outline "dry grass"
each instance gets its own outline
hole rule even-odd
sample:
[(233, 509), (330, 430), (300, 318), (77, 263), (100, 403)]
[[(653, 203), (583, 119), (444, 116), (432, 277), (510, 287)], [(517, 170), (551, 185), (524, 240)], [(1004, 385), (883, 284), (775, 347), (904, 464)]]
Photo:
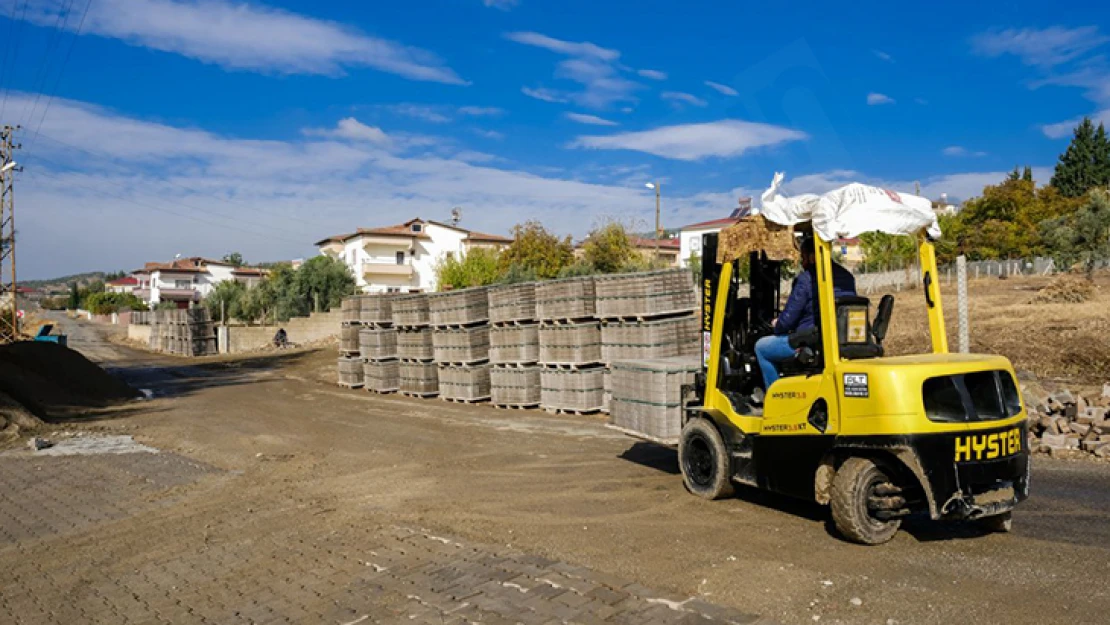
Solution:
[[(1029, 371), (1041, 378), (1069, 385), (1077, 390), (1101, 389), (1102, 383), (1110, 381), (1110, 274), (1103, 272), (1095, 276), (1095, 287), (1088, 300), (1081, 303), (1032, 303), (1032, 297), (1051, 283), (1052, 278), (1036, 277), (973, 280), (969, 285), (969, 306), (971, 351), (981, 353), (1000, 354), (1010, 359), (1016, 369)], [(921, 289), (898, 292), (886, 343), (890, 355), (927, 352), (930, 347), (926, 312)], [(958, 324), (955, 286), (941, 285), (950, 348), (954, 351), (958, 348)], [(876, 304), (882, 293), (868, 295)]]

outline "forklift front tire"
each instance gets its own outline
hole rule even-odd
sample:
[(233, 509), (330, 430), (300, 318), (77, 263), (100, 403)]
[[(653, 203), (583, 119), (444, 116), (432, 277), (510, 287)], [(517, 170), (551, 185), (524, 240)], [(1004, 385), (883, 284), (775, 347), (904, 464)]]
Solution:
[(679, 448), (679, 462), (685, 484), (690, 492), (705, 499), (714, 500), (733, 495), (732, 477), (730, 457), (720, 434), (715, 426), (705, 418), (695, 418), (688, 421), (682, 430)]
[(869, 509), (869, 500), (875, 496), (876, 487), (892, 482), (880, 465), (868, 458), (851, 457), (842, 464), (834, 477), (831, 492), (831, 512), (836, 527), (847, 539), (861, 544), (870, 545), (882, 544), (891, 540), (898, 531), (901, 524), (901, 519), (881, 520), (873, 516)]

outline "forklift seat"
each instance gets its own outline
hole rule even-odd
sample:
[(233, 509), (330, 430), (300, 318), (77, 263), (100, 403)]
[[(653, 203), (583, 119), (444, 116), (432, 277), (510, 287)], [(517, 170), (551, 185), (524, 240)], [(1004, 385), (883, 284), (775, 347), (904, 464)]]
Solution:
[[(841, 296), (836, 299), (836, 311), (840, 353), (841, 358), (851, 360), (881, 357), (884, 353), (882, 342), (885, 337), (893, 307), (893, 295), (886, 294), (880, 302), (873, 325), (869, 315), (870, 299), (860, 296)], [(816, 361), (821, 347), (820, 330), (815, 326), (790, 335), (790, 345), (798, 351), (794, 364), (807, 366)]]

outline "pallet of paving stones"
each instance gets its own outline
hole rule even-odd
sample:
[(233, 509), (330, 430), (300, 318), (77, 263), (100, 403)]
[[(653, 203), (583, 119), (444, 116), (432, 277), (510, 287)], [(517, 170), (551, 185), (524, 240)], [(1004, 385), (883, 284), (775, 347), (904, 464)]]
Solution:
[(696, 356), (618, 361), (613, 363), (611, 377), (612, 397), (610, 407), (611, 423), (619, 428), (662, 441), (676, 440), (681, 431), (683, 403), (683, 385), (693, 385), (695, 376), (702, 368)]
[(432, 336), (434, 359), (439, 363), (465, 364), (489, 361), (490, 329), (488, 325), (456, 328), (452, 327), (435, 327)]
[(436, 293), (428, 295), (430, 325), (440, 327), (453, 327), (474, 325), (488, 322), (489, 316), (488, 308), (489, 304), (487, 287), (477, 287), (465, 289)]
[(441, 399), (452, 401), (470, 403), (489, 401), (491, 394), (491, 373), (489, 364), (479, 364), (475, 365), (439, 365), (439, 390)]
[(394, 326), (400, 328), (418, 328), (430, 325), (429, 306), (429, 295), (424, 293), (414, 293), (412, 294), (398, 295), (394, 296), (391, 302), (391, 318)]
[(586, 322), (559, 324), (542, 323), (538, 329), (539, 347), (539, 359), (541, 363), (556, 365), (588, 365), (602, 362), (601, 331), (599, 321), (587, 321)]
[(690, 313), (698, 308), (698, 296), (691, 271), (683, 269), (660, 271), (596, 276), (596, 314), (600, 319), (629, 320), (642, 320)]
[(393, 325), (392, 310), (392, 303), (393, 295), (384, 292), (359, 296), (359, 320), (363, 325), (388, 326)]
[(539, 325), (535, 323), (527, 324), (501, 325), (489, 328), (489, 358), (492, 363), (536, 363), (539, 359)]
[(361, 358), (349, 357), (341, 357), (337, 359), (338, 385), (349, 388), (359, 388), (363, 386), (364, 382), (364, 363)]
[(402, 394), (418, 397), (433, 397), (439, 394), (438, 366), (435, 362), (399, 361), (399, 387)]
[(395, 359), (390, 360), (366, 361), (363, 366), (364, 374), (364, 389), (379, 393), (394, 393), (400, 389), (400, 362)]
[(541, 282), (536, 285), (536, 316), (542, 321), (575, 321), (595, 318), (596, 308), (595, 284), (592, 276), (581, 277)]
[(495, 365), (490, 370), (491, 401), (494, 405), (506, 407), (530, 407), (539, 406), (541, 399), (541, 384), (540, 367), (534, 365), (528, 366), (515, 366)]
[(526, 323), (533, 322), (537, 319), (536, 308), (536, 282), (531, 282), (515, 284), (503, 285), (489, 288), (488, 294), (489, 302), (489, 320), (491, 324)]
[(694, 355), (700, 350), (700, 319), (693, 315), (688, 314), (683, 316), (645, 321), (606, 321), (601, 324), (601, 343), (602, 361), (611, 362), (619, 360), (661, 358)]
[(341, 325), (339, 336), (339, 353), (345, 356), (357, 356), (361, 357), (360, 340), (360, 335), (361, 325)]
[(405, 327), (397, 328), (396, 341), (397, 354), (399, 358), (409, 360), (430, 361), (434, 359), (433, 335), (433, 328), (427, 327)]
[(359, 352), (361, 357), (368, 360), (383, 360), (396, 359), (398, 355), (398, 331), (393, 328), (386, 328), (362, 326), (358, 333), (359, 345)]
[(361, 303), (358, 295), (344, 298), (341, 302), (341, 324), (357, 325), (361, 324)]
[(177, 355), (193, 357), (217, 354), (216, 326), (211, 320), (208, 309), (200, 307), (189, 309), (151, 311), (147, 316), (151, 329), (148, 347), (153, 350)]
[(544, 366), (540, 371), (541, 385), (541, 405), (545, 410), (581, 414), (600, 412), (604, 406), (604, 383), (605, 367), (567, 369)]

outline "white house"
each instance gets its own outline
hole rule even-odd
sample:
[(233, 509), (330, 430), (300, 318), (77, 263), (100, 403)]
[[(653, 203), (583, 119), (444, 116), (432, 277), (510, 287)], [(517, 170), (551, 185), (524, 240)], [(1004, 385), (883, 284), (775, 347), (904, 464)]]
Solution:
[(133, 293), (152, 307), (166, 301), (175, 302), (179, 308), (186, 308), (208, 296), (220, 282), (235, 280), (253, 286), (265, 273), (264, 269), (238, 268), (229, 263), (198, 257), (191, 257), (164, 263), (153, 262), (146, 263), (143, 269), (132, 272), (131, 276), (136, 282), (132, 289)]
[(686, 266), (691, 256), (696, 254), (700, 257), (702, 253), (702, 235), (712, 233), (718, 233), (724, 228), (738, 223), (741, 217), (730, 217), (712, 220), (688, 225), (681, 228), (679, 238), (679, 261), (682, 266)]
[(471, 249), (480, 248), (503, 249), (513, 241), (509, 238), (467, 230), (456, 226), (416, 218), (401, 224), (377, 228), (359, 229), (352, 233), (331, 236), (315, 243), (321, 253), (338, 259), (345, 263), (354, 275), (358, 287), (365, 292), (403, 292), (434, 291), (436, 287), (435, 266), (449, 256), (462, 257)]

